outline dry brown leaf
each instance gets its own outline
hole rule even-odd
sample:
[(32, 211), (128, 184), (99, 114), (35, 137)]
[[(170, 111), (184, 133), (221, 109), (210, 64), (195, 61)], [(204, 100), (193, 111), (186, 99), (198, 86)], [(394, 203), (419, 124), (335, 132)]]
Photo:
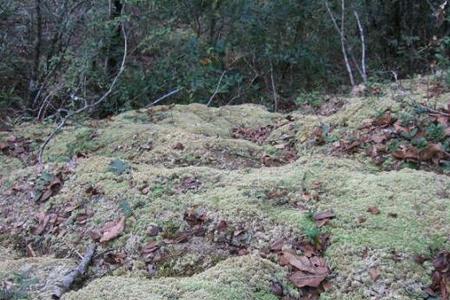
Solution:
[(320, 212), (315, 214), (314, 216), (314, 220), (317, 221), (328, 220), (334, 218), (336, 216), (334, 212), (332, 211), (323, 211), (325, 212)]
[(433, 161), (435, 164), (439, 164), (440, 160), (446, 156), (445, 152), (440, 144), (429, 144), (427, 147), (419, 152), (419, 156), (421, 161)]
[(123, 215), (117, 222), (106, 224), (104, 228), (103, 229), (103, 233), (101, 239), (100, 237), (100, 242), (103, 243), (103, 242), (107, 242), (118, 237), (123, 231), (125, 227), (125, 218)]
[(392, 153), (393, 156), (398, 159), (403, 160), (409, 160), (407, 159), (414, 160), (419, 160), (420, 157), (419, 154), (418, 150), (414, 147), (406, 147), (408, 148), (403, 148)]
[(380, 214), (380, 211), (378, 207), (372, 206), (374, 207), (369, 207), (367, 210), (367, 212), (371, 212), (369, 213), (376, 215)]
[(394, 121), (394, 120), (390, 112), (388, 110), (383, 116), (373, 121), (373, 125), (375, 126), (384, 127), (391, 125)]
[(328, 275), (329, 274), (308, 274), (304, 272), (298, 271), (296, 272), (295, 272), (289, 276), (290, 281), (297, 287), (299, 288), (308, 287), (319, 287), (321, 283), (325, 280)]
[(381, 275), (381, 271), (379, 267), (374, 267), (369, 269), (369, 274), (371, 278), (374, 282), (378, 280)]
[(41, 212), (36, 216), (38, 217), (39, 225), (33, 230), (33, 234), (38, 235), (42, 234), (44, 231), (50, 219), (50, 215), (47, 214), (43, 212)]
[(277, 240), (271, 244), (270, 249), (273, 252), (277, 252), (281, 251), (285, 243), (285, 240), (283, 239), (279, 239)]
[(179, 150), (181, 151), (185, 149), (185, 146), (181, 143), (179, 142), (173, 146), (174, 151), (175, 150)]
[(283, 252), (283, 256), (285, 261), (289, 263), (292, 266), (301, 271), (307, 272), (313, 274), (328, 274), (329, 270), (323, 258), (315, 257), (309, 258), (305, 256), (298, 256), (288, 252)]
[(142, 253), (143, 255), (147, 255), (152, 253), (156, 251), (160, 248), (160, 242), (156, 241), (151, 241), (143, 248)]

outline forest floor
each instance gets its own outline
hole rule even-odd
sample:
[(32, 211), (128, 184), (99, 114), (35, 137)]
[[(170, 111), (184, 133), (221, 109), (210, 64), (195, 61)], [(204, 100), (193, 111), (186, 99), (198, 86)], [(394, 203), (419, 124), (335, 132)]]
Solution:
[(61, 299), (262, 299), (447, 299), (450, 286), (450, 128), (449, 93), (435, 80), (427, 78), (418, 79), (370, 88), (363, 97), (331, 97), (319, 107), (301, 109), (288, 114), (272, 113), (260, 106), (246, 105), (211, 108), (199, 104), (162, 106), (128, 112), (103, 120), (79, 120), (68, 125), (47, 147), (44, 167), (36, 164), (35, 151), (53, 127), (48, 124), (22, 124), (10, 132), (0, 132), (0, 299), (49, 299), (66, 273), (76, 266), (88, 245), (97, 244), (97, 251), (85, 276)]

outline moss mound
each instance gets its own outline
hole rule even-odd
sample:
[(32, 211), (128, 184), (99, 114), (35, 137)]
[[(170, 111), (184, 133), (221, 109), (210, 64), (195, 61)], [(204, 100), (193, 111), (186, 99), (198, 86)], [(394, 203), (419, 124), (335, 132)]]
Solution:
[[(299, 297), (298, 292), (286, 282), (287, 269), (271, 263), (277, 259), (270, 252), (270, 246), (278, 240), (313, 239), (317, 231), (330, 234), (331, 240), (325, 256), (333, 271), (329, 280), (332, 286), (321, 294), (321, 299), (424, 299), (431, 280), (431, 262), (417, 263), (417, 257), (431, 257), (437, 250), (449, 249), (450, 215), (450, 177), (426, 171), (407, 169), (383, 171), (362, 154), (339, 156), (330, 155), (334, 139), (365, 124), (366, 120), (378, 116), (388, 110), (396, 114), (404, 109), (405, 98), (427, 102), (420, 80), (415, 86), (402, 84), (384, 89), (381, 96), (342, 99), (343, 105), (337, 112), (324, 116), (294, 112), (289, 115), (274, 114), (254, 105), (212, 108), (200, 105), (155, 107), (149, 110), (130, 111), (107, 120), (74, 122), (52, 141), (46, 154), (48, 162), (43, 170), (26, 164), (18, 158), (1, 153), (0, 246), (18, 251), (0, 250), (0, 257), (10, 259), (0, 267), (5, 271), (18, 262), (12, 259), (26, 252), (25, 246), (31, 245), (38, 255), (65, 257), (75, 249), (80, 253), (104, 228), (106, 223), (126, 217), (124, 231), (116, 238), (99, 246), (99, 251), (109, 253), (108, 263), (96, 262), (91, 273), (104, 277), (94, 280), (81, 290), (65, 295), (69, 299), (277, 299), (270, 286), (274, 282), (281, 284), (286, 296)], [(18, 127), (14, 133), (36, 145), (51, 128), (43, 125)], [(328, 226), (318, 229), (310, 215), (331, 209), (337, 216)], [(51, 183), (41, 184), (44, 172), (61, 175), (63, 187), (53, 193)], [(314, 131), (318, 126), (334, 127), (333, 134), (325, 144), (316, 142)], [(233, 137), (233, 129), (238, 127), (250, 135), (265, 127), (264, 137), (244, 139)], [(35, 201), (32, 195), (49, 190), (52, 194), (45, 202)], [(22, 258), (21, 263), (48, 273), (50, 269)], [(151, 243), (158, 246), (159, 256), (143, 254)], [(429, 100), (443, 106), (445, 95)], [(287, 158), (286, 151), (296, 152), (296, 156)], [(40, 291), (35, 285), (30, 291)]]
[(266, 260), (251, 255), (237, 258), (231, 258), (204, 272), (191, 277), (148, 280), (135, 278), (113, 277), (106, 277), (95, 281), (80, 291), (67, 294), (64, 298), (68, 300), (81, 299), (103, 300), (112, 299), (147, 300), (162, 299), (224, 299), (228, 300), (247, 299), (256, 299), (273, 300), (278, 299), (272, 293), (271, 288), (272, 282), (285, 283), (285, 273), (282, 268)]

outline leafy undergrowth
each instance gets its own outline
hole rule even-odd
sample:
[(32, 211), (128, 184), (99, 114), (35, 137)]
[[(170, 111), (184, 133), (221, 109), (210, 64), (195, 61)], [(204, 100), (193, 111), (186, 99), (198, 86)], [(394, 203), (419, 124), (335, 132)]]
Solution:
[[(337, 107), (324, 106), (322, 115), (293, 112), (288, 115), (271, 113), (255, 105), (210, 108), (200, 105), (156, 107), (148, 110), (131, 111), (106, 120), (72, 123), (50, 143), (46, 156), (47, 164), (42, 168), (32, 165), (37, 147), (51, 128), (45, 124), (23, 126), (1, 136), (0, 257), (0, 280), (3, 291), (10, 298), (46, 299), (62, 274), (72, 267), (88, 245), (95, 242), (99, 247), (84, 285), (65, 295), (65, 299), (376, 299), (420, 299), (444, 296), (447, 290), (450, 219), (450, 177), (446, 176), (448, 126), (446, 94), (427, 97), (419, 79), (416, 85), (387, 87), (375, 96), (339, 99)], [(417, 107), (433, 109), (417, 111)], [(409, 155), (413, 148), (417, 156)]]

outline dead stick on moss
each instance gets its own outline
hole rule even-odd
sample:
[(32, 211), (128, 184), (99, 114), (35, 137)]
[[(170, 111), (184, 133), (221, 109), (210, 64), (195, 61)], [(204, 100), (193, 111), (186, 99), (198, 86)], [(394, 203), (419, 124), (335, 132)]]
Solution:
[(108, 98), (108, 97), (112, 92), (120, 77), (125, 69), (125, 64), (127, 56), (128, 48), (128, 44), (127, 35), (124, 23), (121, 27), (124, 39), (124, 52), (121, 65), (119, 70), (112, 82), (108, 90), (96, 101), (90, 104), (86, 104), (82, 107), (77, 110), (70, 112), (65, 116), (64, 116), (59, 124), (56, 128), (47, 138), (41, 146), (39, 150), (38, 159), (39, 164), (42, 165), (43, 163), (43, 154), (45, 149), (48, 144), (59, 132), (65, 125), (68, 119), (87, 110), (97, 106)]
[(87, 269), (91, 262), (94, 256), (97, 247), (95, 244), (88, 247), (85, 253), (83, 258), (77, 267), (64, 276), (63, 280), (59, 283), (57, 285), (52, 295), (52, 299), (60, 299), (62, 295), (70, 290), (76, 280), (77, 281), (83, 275), (86, 273)]

